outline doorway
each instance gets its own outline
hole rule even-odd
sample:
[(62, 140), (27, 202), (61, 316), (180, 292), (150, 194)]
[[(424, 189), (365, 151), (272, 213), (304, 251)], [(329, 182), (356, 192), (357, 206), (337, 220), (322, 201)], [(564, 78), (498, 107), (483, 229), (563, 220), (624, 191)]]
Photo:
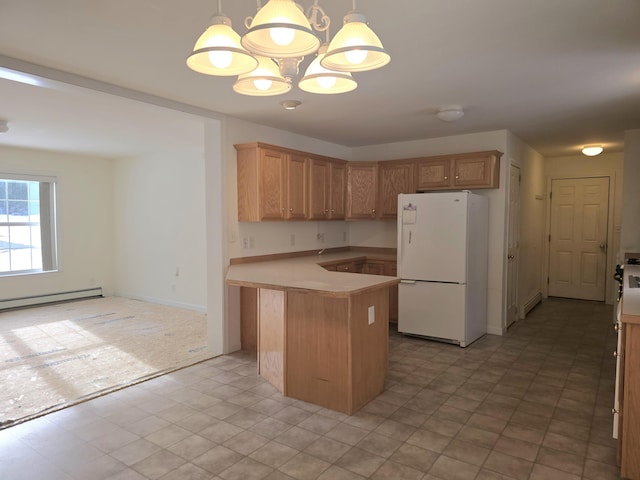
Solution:
[(548, 296), (588, 300), (605, 301), (605, 295), (610, 181), (609, 177), (594, 177), (590, 178), (577, 178), (555, 179), (551, 181), (549, 256)]
[(510, 165), (509, 202), (508, 246), (507, 259), (507, 314), (506, 319), (508, 327), (518, 319), (518, 292), (519, 258), (520, 222), (520, 193), (521, 171), (518, 166)]

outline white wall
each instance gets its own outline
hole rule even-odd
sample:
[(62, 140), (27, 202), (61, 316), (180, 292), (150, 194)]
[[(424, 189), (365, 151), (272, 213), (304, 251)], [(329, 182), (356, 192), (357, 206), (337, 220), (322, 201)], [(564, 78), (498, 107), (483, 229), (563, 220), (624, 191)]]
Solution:
[(204, 161), (202, 147), (160, 152), (132, 158), (114, 160), (113, 209), (115, 227), (112, 236), (115, 247), (114, 267), (115, 271), (116, 295), (202, 311), (206, 311), (206, 256), (205, 233), (206, 225), (205, 206)]
[(545, 164), (542, 156), (514, 135), (510, 134), (509, 139), (510, 145), (509, 150), (510, 154), (509, 159), (511, 163), (520, 167), (521, 180), (520, 189), (520, 218), (519, 261), (518, 284), (518, 310), (521, 317), (524, 313), (524, 306), (528, 303), (541, 298), (543, 293), (543, 279), (545, 223), (546, 203), (546, 182), (544, 170)]
[[(604, 176), (610, 177), (609, 213), (608, 244), (607, 263), (605, 279), (606, 283), (606, 303), (612, 303), (614, 297), (615, 283), (612, 279), (616, 262), (617, 252), (621, 249), (620, 242), (623, 208), (627, 209), (626, 198), (623, 206), (622, 188), (623, 178), (623, 164), (626, 178), (626, 165), (624, 161), (626, 153), (604, 153), (594, 157), (587, 157), (581, 154), (573, 156), (559, 157), (549, 157), (545, 159), (545, 173), (548, 191), (552, 179)], [(544, 277), (548, 274), (548, 254), (544, 266), (545, 270)], [(635, 245), (640, 248), (640, 241)], [(548, 207), (545, 215), (549, 215)]]
[(620, 246), (619, 250), (622, 255), (625, 252), (640, 252), (640, 190), (638, 187), (640, 180), (640, 130), (631, 130), (625, 132), (624, 155), (624, 174), (623, 197), (624, 201), (622, 209), (621, 232)]
[(94, 287), (102, 287), (105, 294), (112, 294), (114, 287), (113, 263), (114, 253), (112, 244), (113, 216), (112, 202), (113, 196), (112, 161), (108, 159), (27, 149), (0, 147), (0, 172), (47, 175), (56, 176), (58, 180), (57, 205), (57, 220), (59, 249), (59, 271), (49, 273), (0, 277), (0, 298), (7, 299), (83, 289)]
[[(488, 317), (488, 333), (501, 335), (505, 330), (505, 279), (506, 217), (506, 191), (508, 191), (508, 131), (487, 132), (381, 145), (373, 145), (354, 149), (353, 160), (368, 161), (385, 160), (489, 150), (497, 150), (504, 153), (500, 163), (500, 189), (479, 190), (475, 192), (489, 197), (490, 234), (489, 243)], [(396, 247), (395, 224), (391, 222), (363, 221), (361, 222), (349, 222), (351, 240), (358, 245)], [(388, 244), (381, 244), (380, 239), (384, 239)], [(367, 238), (373, 239), (372, 243), (367, 242)]]

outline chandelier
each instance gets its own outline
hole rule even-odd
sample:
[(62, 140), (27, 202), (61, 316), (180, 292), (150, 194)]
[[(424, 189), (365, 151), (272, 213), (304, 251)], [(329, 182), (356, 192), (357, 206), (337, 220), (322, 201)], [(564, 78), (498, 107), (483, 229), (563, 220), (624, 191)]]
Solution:
[[(298, 74), (300, 65), (306, 55), (318, 53), (298, 83), (299, 88), (307, 92), (322, 94), (338, 94), (354, 90), (358, 84), (350, 73), (372, 70), (386, 65), (391, 59), (376, 34), (368, 27), (366, 17), (358, 11), (354, 0), (352, 10), (345, 15), (343, 25), (333, 39), (329, 41), (330, 19), (316, 1), (305, 11), (295, 0), (268, 0), (264, 6), (257, 0), (257, 15), (245, 19), (246, 32), (242, 37), (233, 30), (230, 18), (222, 13), (221, 0), (218, 0), (217, 11), (212, 17), (209, 26), (196, 42), (193, 51), (186, 61), (189, 68), (203, 74), (219, 76), (239, 76), (233, 86), (235, 92), (246, 95), (265, 96), (284, 94), (290, 91), (294, 80)], [(323, 44), (314, 31), (326, 36)]]

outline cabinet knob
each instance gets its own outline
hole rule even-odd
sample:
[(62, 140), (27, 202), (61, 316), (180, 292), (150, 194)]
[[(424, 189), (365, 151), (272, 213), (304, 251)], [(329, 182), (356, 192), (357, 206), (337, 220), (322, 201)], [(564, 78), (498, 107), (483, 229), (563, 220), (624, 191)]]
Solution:
[(448, 176), (444, 176), (444, 180), (448, 180)]
[(292, 212), (293, 214), (293, 209), (291, 206), (289, 210), (291, 214)]
[(282, 211), (284, 214), (285, 209), (286, 208), (282, 207)]
[(614, 326), (614, 330), (617, 334), (619, 332), (620, 328), (620, 327), (618, 323), (615, 323)]
[(331, 209), (331, 213), (334, 213), (336, 211), (333, 209)]
[(325, 209), (324, 212), (324, 213), (328, 213), (329, 211), (329, 209)]
[(459, 179), (459, 176), (457, 175), (454, 177), (457, 179)]
[(372, 215), (375, 215), (376, 210), (374, 209), (372, 209), (372, 213), (371, 211)]

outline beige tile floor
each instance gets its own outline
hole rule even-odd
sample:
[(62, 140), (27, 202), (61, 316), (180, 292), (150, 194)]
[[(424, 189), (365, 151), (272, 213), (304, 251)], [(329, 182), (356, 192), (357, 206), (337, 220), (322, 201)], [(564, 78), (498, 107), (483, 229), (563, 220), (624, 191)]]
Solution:
[(619, 479), (619, 471), (615, 463), (616, 442), (611, 438), (615, 338), (612, 327), (612, 307), (597, 303), (552, 299), (538, 306), (526, 319), (514, 325), (504, 337), (486, 336), (466, 349), (390, 333), (390, 370), (385, 392), (356, 414), (348, 416), (284, 397), (257, 375), (253, 356), (240, 353), (217, 358), (0, 431), (0, 480), (138, 480), (147, 479), (302, 480), (401, 479), (444, 480), (530, 480)]

